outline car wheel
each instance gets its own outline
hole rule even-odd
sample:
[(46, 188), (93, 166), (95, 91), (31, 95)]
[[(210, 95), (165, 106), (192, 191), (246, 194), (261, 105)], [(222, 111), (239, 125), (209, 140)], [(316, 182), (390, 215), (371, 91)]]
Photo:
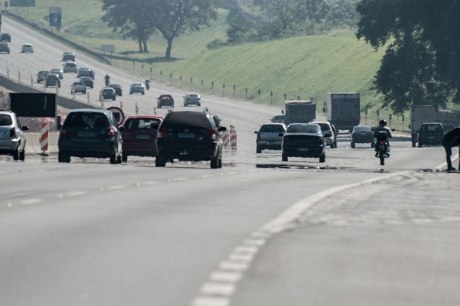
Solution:
[(122, 162), (122, 155), (118, 155), (116, 160), (117, 164), (121, 164)]
[(166, 163), (166, 159), (163, 158), (159, 156), (156, 156), (155, 161), (155, 166), (158, 167), (165, 167)]
[(324, 154), (320, 156), (319, 161), (320, 163), (324, 163), (326, 160), (326, 155)]
[(219, 158), (218, 156), (215, 158), (211, 159), (210, 165), (211, 169), (217, 169), (219, 166)]
[(128, 159), (128, 155), (124, 153), (122, 155), (122, 162), (127, 163)]
[(13, 159), (17, 161), (18, 159), (19, 161), (20, 155), (19, 148), (18, 148), (14, 151), (13, 152)]
[(355, 148), (355, 143), (353, 142), (351, 142), (351, 148)]
[(19, 156), (19, 160), (24, 161), (25, 159), (25, 146), (24, 149), (20, 152)]
[(423, 145), (423, 143), (419, 142), (418, 143), (418, 147), (422, 147)]
[(256, 147), (256, 153), (261, 153), (262, 151), (262, 149), (258, 147)]
[(282, 160), (283, 162), (287, 162), (288, 160), (288, 156), (284, 153), (282, 153)]
[(69, 163), (70, 161), (70, 156), (65, 153), (66, 152), (60, 151), (58, 153), (58, 162), (63, 163)]

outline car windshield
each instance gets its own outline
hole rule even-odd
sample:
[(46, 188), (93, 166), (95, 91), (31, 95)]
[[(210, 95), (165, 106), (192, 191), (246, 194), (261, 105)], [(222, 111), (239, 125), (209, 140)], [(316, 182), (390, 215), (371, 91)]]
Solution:
[(135, 129), (157, 129), (160, 122), (160, 120), (159, 119), (149, 118), (130, 118), (132, 119), (127, 119), (127, 120), (124, 125), (126, 129), (130, 130)]
[(285, 132), (285, 130), (283, 126), (281, 125), (265, 125), (261, 127), (259, 132), (270, 132), (274, 133)]
[(9, 126), (13, 124), (12, 119), (10, 115), (6, 114), (0, 114), (0, 126)]
[(287, 133), (309, 133), (318, 134), (320, 131), (320, 129), (318, 125), (316, 124), (292, 124), (288, 126)]

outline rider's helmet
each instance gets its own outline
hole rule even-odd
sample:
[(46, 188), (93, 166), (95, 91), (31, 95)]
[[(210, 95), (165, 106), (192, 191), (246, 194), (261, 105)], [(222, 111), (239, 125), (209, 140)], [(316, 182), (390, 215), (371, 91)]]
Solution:
[(383, 119), (379, 121), (379, 125), (383, 127), (387, 125), (387, 121)]

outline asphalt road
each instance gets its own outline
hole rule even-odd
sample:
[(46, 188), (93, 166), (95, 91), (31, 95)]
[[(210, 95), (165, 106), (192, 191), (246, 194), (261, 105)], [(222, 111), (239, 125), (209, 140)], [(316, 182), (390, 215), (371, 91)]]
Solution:
[[(205, 95), (204, 104), (221, 117), (225, 125), (235, 124), (238, 134), (238, 150), (224, 152), (222, 169), (209, 169), (209, 163), (175, 163), (156, 169), (152, 158), (131, 158), (125, 165), (110, 165), (108, 160), (75, 159), (69, 164), (58, 164), (55, 154), (45, 157), (29, 154), (24, 162), (15, 162), (9, 157), (0, 155), (0, 296), (2, 305), (186, 305), (203, 306), (248, 305), (458, 305), (460, 301), (456, 285), (459, 281), (459, 198), (455, 191), (459, 184), (459, 175), (437, 172), (444, 160), (442, 147), (412, 148), (410, 142), (403, 138), (393, 141), (392, 155), (383, 168), (373, 156), (373, 149), (363, 146), (352, 150), (346, 135), (341, 136), (338, 149), (328, 149), (326, 164), (321, 164), (315, 159), (294, 158), (282, 163), (280, 152), (271, 151), (255, 154), (255, 129), (279, 110), (274, 108)], [(67, 48), (4, 18), (3, 30), (13, 35), (13, 51), (26, 42), (34, 44), (37, 53), (1, 55), (0, 72), (21, 70), (23, 75), (59, 65), (61, 55)], [(154, 97), (161, 93), (171, 93), (181, 102), (182, 91), (153, 83), (153, 88), (144, 96), (123, 97), (126, 110), (133, 113), (137, 102), (141, 112), (153, 113)], [(135, 78), (78, 53), (77, 62), (94, 68), (100, 87), (106, 72), (126, 88)], [(66, 75), (63, 89), (70, 85), (71, 79)]]

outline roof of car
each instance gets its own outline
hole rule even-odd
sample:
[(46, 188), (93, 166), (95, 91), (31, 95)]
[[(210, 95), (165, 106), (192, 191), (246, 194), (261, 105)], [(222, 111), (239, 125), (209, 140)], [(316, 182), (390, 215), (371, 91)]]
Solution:
[(109, 87), (121, 87), (121, 85), (116, 83), (112, 83), (107, 86)]
[(25, 43), (25, 44), (22, 45), (24, 46), (33, 46), (33, 45), (29, 43)]
[(101, 113), (108, 114), (110, 111), (102, 109), (81, 108), (82, 109), (76, 109), (70, 110), (68, 114), (80, 112), (88, 112)]
[(126, 120), (131, 119), (163, 119), (163, 116), (155, 115), (131, 115), (127, 117)]

